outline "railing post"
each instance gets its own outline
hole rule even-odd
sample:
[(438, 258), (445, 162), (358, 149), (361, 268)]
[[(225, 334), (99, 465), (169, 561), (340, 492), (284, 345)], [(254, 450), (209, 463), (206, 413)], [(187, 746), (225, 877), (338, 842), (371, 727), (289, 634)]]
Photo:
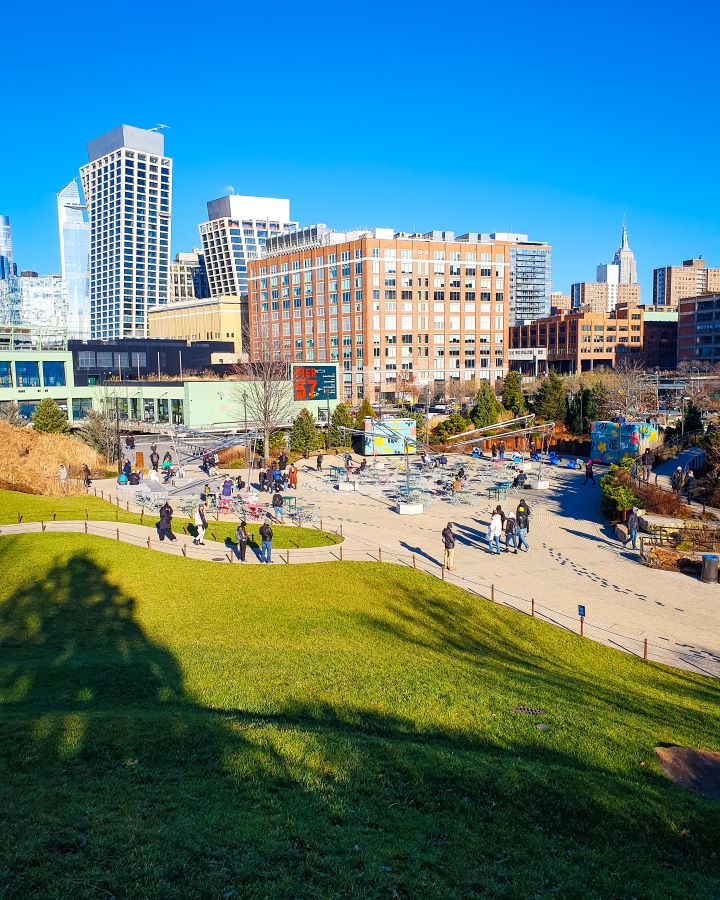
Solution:
[(584, 616), (580, 616), (580, 636), (583, 637), (584, 635)]
[(531, 597), (531, 616), (535, 618), (535, 599)]
[(116, 537), (117, 541), (120, 541), (120, 535), (119, 528), (117, 528), (116, 531)]
[(87, 518), (84, 523), (84, 528), (85, 534), (88, 534), (88, 527)]
[(445, 581), (445, 565), (441, 566), (441, 580), (444, 581)]
[(491, 600), (494, 604), (495, 600), (495, 587), (494, 583), (492, 584), (491, 585)]
[(382, 550), (380, 546), (378, 549), (378, 562), (382, 562)]
[(341, 543), (339, 546), (340, 561), (343, 561), (343, 547)]
[(413, 566), (413, 568), (416, 569), (416, 557), (414, 553), (412, 556)]
[(643, 644), (643, 660), (647, 662), (648, 656), (648, 643), (647, 638), (645, 638)]
[(147, 538), (147, 548), (150, 549), (151, 547), (151, 540), (149, 536)]

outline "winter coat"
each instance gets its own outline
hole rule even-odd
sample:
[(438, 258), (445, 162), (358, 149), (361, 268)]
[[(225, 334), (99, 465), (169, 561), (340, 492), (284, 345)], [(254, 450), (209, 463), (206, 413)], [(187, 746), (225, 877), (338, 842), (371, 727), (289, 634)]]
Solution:
[(265, 522), (259, 529), (259, 533), (263, 541), (272, 541), (273, 533), (271, 527)]
[(236, 540), (240, 543), (248, 543), (248, 535), (246, 530), (239, 525), (236, 530)]
[(627, 526), (628, 530), (633, 531), (637, 531), (639, 527), (639, 518), (637, 513), (630, 512), (627, 519)]
[(455, 547), (456, 539), (454, 533), (450, 527), (446, 527), (442, 532), (442, 536), (443, 542), (445, 549), (452, 549)]
[(514, 518), (511, 516), (506, 518), (505, 523), (505, 535), (516, 535), (518, 532), (518, 524)]
[(492, 538), (501, 536), (503, 530), (501, 517), (499, 513), (494, 513), (491, 519), (489, 530), (490, 535)]
[(205, 511), (199, 508), (195, 510), (194, 518), (194, 522), (196, 526), (200, 527), (207, 528), (207, 521), (205, 517)]
[(283, 500), (282, 496), (277, 492), (272, 499), (272, 506), (275, 508), (281, 508), (283, 505)]
[(160, 524), (161, 528), (166, 529), (170, 529), (173, 512), (172, 508), (164, 505), (159, 509)]

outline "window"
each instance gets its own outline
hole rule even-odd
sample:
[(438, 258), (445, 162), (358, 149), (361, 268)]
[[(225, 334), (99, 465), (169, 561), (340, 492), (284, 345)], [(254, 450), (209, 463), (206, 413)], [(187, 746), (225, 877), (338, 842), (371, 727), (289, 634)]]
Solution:
[(0, 386), (5, 388), (12, 387), (12, 381), (11, 366), (9, 361), (0, 361)]
[(72, 398), (72, 420), (78, 420), (86, 417), (88, 412), (92, 409), (92, 399), (88, 397), (89, 398)]
[(95, 351), (79, 351), (78, 356), (78, 368), (93, 368), (95, 365)]
[(17, 361), (15, 364), (16, 380), (17, 387), (40, 387), (39, 366), (38, 361)]
[(42, 365), (43, 371), (43, 382), (46, 387), (66, 386), (65, 369), (65, 363), (62, 361), (43, 361)]

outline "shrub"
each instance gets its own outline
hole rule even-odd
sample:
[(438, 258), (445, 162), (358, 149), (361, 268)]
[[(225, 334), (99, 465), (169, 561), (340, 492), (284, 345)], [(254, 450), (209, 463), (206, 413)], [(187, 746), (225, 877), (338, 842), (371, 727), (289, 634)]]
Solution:
[(638, 504), (649, 512), (659, 515), (685, 519), (693, 517), (689, 507), (671, 491), (664, 490), (657, 485), (640, 483), (634, 487), (638, 500)]
[(626, 468), (618, 465), (612, 465), (606, 475), (600, 481), (602, 495), (601, 508), (604, 514), (609, 517), (621, 517), (626, 510), (638, 505), (638, 500), (634, 491), (630, 474)]
[(33, 426), (35, 431), (41, 433), (66, 433), (69, 429), (68, 421), (66, 415), (59, 407), (53, 399), (49, 398), (41, 400), (32, 417)]
[(471, 422), (467, 420), (457, 413), (454, 413), (431, 430), (431, 435), (435, 441), (442, 443), (446, 442), (448, 438), (454, 435), (462, 433), (470, 427)]

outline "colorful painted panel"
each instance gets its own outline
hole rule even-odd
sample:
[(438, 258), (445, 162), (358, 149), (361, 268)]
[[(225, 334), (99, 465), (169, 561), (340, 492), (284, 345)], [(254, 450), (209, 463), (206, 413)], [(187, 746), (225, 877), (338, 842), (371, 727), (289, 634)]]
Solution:
[(407, 441), (407, 452), (415, 453), (417, 436), (417, 422), (413, 419), (383, 417), (381, 421), (370, 418), (363, 419), (363, 454), (367, 456), (374, 455), (390, 455), (405, 454)]
[(658, 426), (656, 422), (599, 421), (591, 423), (592, 458), (596, 462), (610, 464), (619, 462), (625, 455), (636, 456), (640, 455), (648, 446), (653, 447), (657, 444), (659, 437)]

